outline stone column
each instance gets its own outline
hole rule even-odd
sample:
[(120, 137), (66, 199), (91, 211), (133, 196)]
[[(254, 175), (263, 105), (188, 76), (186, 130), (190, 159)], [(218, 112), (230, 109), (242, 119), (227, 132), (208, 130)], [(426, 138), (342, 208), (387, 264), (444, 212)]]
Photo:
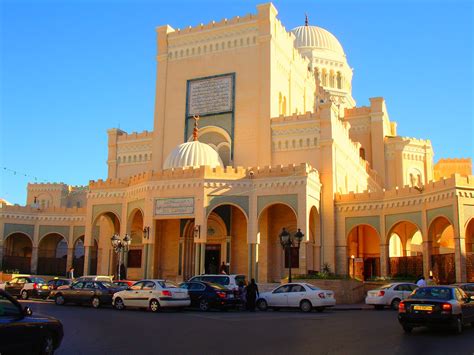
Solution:
[(89, 274), (90, 266), (90, 251), (91, 247), (89, 246), (84, 246), (84, 275), (88, 275)]
[(381, 276), (383, 277), (387, 277), (389, 273), (389, 259), (390, 261), (389, 254), (389, 245), (381, 244), (380, 247), (380, 268)]
[(206, 244), (204, 243), (195, 243), (195, 275), (199, 275), (205, 273), (205, 248)]
[(466, 255), (465, 238), (461, 237), (457, 237), (459, 238), (454, 238), (455, 250), (455, 266), (456, 282), (466, 282), (467, 278), (466, 261)]
[(428, 280), (430, 275), (431, 267), (431, 258), (432, 242), (430, 241), (423, 241), (422, 245), (423, 251), (423, 276), (424, 274), (426, 280)]
[(231, 254), (232, 246), (231, 241), (232, 243), (232, 238), (231, 236), (227, 236), (226, 239), (226, 246), (225, 261), (227, 266), (228, 264), (228, 273), (231, 274)]
[(74, 252), (74, 248), (68, 248), (67, 251), (67, 256), (66, 269), (66, 273), (72, 267), (73, 263)]
[(258, 244), (254, 243), (249, 243), (248, 246), (248, 281), (253, 278), (258, 282)]
[(33, 274), (37, 274), (38, 258), (38, 248), (39, 247), (35, 246), (32, 248), (31, 263), (31, 273)]

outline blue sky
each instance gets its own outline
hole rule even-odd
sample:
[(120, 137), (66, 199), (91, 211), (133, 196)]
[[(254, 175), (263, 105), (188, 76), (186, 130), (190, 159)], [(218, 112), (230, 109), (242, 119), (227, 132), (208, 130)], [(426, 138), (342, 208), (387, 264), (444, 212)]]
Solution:
[[(2, 0), (0, 7), (0, 196), (14, 203), (24, 204), (26, 199), (26, 184), (38, 180), (81, 185), (107, 176), (107, 129), (118, 126), (127, 131), (152, 130), (156, 71), (156, 26), (167, 24), (179, 28), (256, 12), (255, 5), (265, 1), (225, 1), (79, 0), (47, 1)], [(282, 21), (288, 30), (304, 23), (304, 12), (308, 13), (311, 24), (326, 28), (339, 39), (354, 70), (353, 94), (359, 106), (368, 104), (368, 97), (384, 96), (386, 100), (391, 120), (398, 121), (398, 135), (430, 139), (435, 150), (435, 160), (450, 157), (473, 157), (473, 31), (473, 6), (470, 0), (439, 1), (435, 0), (390, 1), (322, 0), (318, 1), (274, 1)]]

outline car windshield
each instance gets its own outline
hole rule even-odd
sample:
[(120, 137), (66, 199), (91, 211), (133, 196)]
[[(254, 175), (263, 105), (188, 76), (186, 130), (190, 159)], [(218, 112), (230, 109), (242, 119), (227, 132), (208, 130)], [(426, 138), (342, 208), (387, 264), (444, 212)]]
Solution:
[(163, 288), (176, 288), (179, 287), (175, 284), (171, 282), (167, 281), (159, 281), (158, 284)]
[(321, 289), (317, 287), (310, 284), (305, 284), (305, 286), (312, 290), (319, 290)]
[(424, 287), (416, 289), (413, 294), (409, 298), (416, 299), (423, 299), (444, 300), (448, 300), (452, 299), (452, 291), (450, 288), (434, 287)]
[(46, 283), (44, 279), (40, 278), (32, 278), (32, 282), (36, 283), (40, 283), (42, 284)]

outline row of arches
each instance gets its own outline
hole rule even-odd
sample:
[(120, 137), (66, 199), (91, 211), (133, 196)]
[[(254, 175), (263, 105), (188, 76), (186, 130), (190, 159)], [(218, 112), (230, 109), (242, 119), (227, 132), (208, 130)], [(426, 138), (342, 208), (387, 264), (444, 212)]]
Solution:
[(346, 79), (340, 71), (328, 70), (325, 68), (319, 69), (321, 68), (315, 67), (314, 71), (317, 81), (319, 81), (322, 86), (340, 89), (345, 89), (347, 84)]
[(125, 163), (130, 163), (143, 162), (150, 161), (152, 158), (152, 153), (148, 154), (149, 153), (144, 153), (144, 154), (121, 156), (117, 157), (117, 162), (118, 164)]
[[(440, 283), (452, 283), (456, 281), (455, 257), (456, 249), (454, 235), (454, 227), (447, 217), (439, 216), (432, 221), (428, 229), (428, 235), (424, 237), (416, 224), (406, 221), (395, 224), (390, 230), (387, 236), (387, 250), (380, 250), (385, 244), (374, 227), (364, 224), (357, 225), (349, 231), (347, 239), (347, 254), (349, 262), (349, 274), (357, 278), (366, 279), (382, 275), (381, 255), (387, 253), (388, 269), (388, 274), (394, 277), (410, 277), (415, 278), (425, 272), (424, 268), (429, 267), (429, 270)], [(466, 258), (473, 258), (474, 228), (474, 219), (467, 226), (465, 244)], [(428, 247), (423, 247), (423, 241), (428, 242)], [(423, 260), (429, 258), (429, 265)], [(424, 258), (426, 251), (429, 255)]]

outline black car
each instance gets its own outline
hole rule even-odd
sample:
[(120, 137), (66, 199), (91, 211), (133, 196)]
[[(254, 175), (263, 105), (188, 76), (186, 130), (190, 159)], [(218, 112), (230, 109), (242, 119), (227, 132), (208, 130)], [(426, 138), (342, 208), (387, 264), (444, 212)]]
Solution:
[(461, 334), (464, 325), (469, 323), (474, 326), (474, 297), (468, 295), (460, 288), (453, 286), (433, 286), (431, 287), (421, 287), (417, 289), (406, 299), (399, 303), (399, 308), (398, 319), (405, 332), (410, 333), (413, 328), (422, 326), (437, 327), (449, 327)]
[(9, 281), (4, 284), (4, 290), (13, 296), (20, 297), (24, 300), (27, 300), (29, 297), (46, 298), (48, 297), (50, 291), (48, 286), (45, 280), (39, 277), (29, 276), (18, 276)]
[(23, 308), (13, 297), (3, 290), (0, 290), (0, 354), (51, 354), (60, 346), (63, 336), (63, 327), (60, 321), (54, 318), (46, 317), (33, 316), (31, 310), (27, 307)]
[(235, 296), (233, 291), (229, 290), (223, 286), (218, 284), (205, 282), (187, 282), (180, 284), (180, 287), (187, 289), (191, 300), (191, 307), (197, 307), (202, 311), (207, 311), (213, 308), (223, 309), (236, 307), (240, 304), (240, 300)]
[(61, 286), (69, 286), (72, 284), (73, 280), (71, 279), (61, 278), (57, 278), (57, 277), (52, 280), (48, 281), (48, 285), (50, 290), (55, 290), (59, 288)]
[(112, 297), (114, 293), (120, 291), (121, 289), (116, 287), (109, 282), (103, 281), (80, 281), (74, 283), (67, 288), (61, 288), (51, 291), (50, 298), (54, 299), (57, 305), (64, 305), (65, 303), (88, 304), (92, 305), (94, 308), (98, 308), (103, 305), (112, 305)]

